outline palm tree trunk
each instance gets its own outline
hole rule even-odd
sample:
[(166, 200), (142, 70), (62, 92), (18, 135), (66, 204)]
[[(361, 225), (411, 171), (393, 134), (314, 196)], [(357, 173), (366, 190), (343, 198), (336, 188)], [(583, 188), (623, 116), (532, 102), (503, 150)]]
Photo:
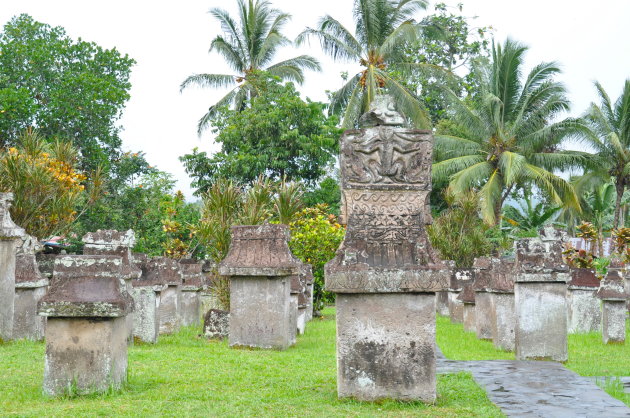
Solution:
[(613, 228), (619, 228), (619, 222), (621, 207), (621, 202), (625, 189), (625, 181), (617, 179), (615, 184), (616, 192), (617, 193), (614, 213)]

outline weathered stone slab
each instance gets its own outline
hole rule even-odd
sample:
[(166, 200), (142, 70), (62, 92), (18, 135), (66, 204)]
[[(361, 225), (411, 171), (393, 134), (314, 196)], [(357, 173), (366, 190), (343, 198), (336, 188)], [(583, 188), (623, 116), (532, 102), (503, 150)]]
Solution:
[(450, 284), (448, 290), (448, 309), (451, 321), (455, 323), (463, 323), (463, 312), (464, 308), (463, 303), (459, 298), (459, 295), (465, 285), (474, 281), (474, 271), (471, 269), (454, 269), (452, 271)]
[(223, 339), (229, 337), (229, 323), (230, 313), (226, 311), (215, 309), (210, 309), (206, 314), (204, 321), (204, 334), (206, 338), (213, 339)]
[(492, 316), (494, 311), (492, 295), (488, 292), (482, 291), (475, 291), (475, 329), (477, 338), (485, 340), (492, 340), (492, 335), (493, 325)]
[(297, 310), (298, 300), (296, 292), (291, 296), (292, 283), (298, 278), (301, 265), (291, 253), (288, 247), (289, 231), (287, 225), (277, 225), (266, 224), (257, 226), (232, 226), (232, 239), (229, 253), (219, 266), (219, 274), (230, 277), (230, 325), (229, 344), (232, 348), (241, 346), (278, 349), (286, 349), (295, 342), (297, 330)]
[(179, 261), (182, 277), (180, 316), (180, 321), (182, 326), (199, 325), (200, 312), (201, 308), (200, 301), (200, 293), (205, 280), (202, 271), (202, 264), (193, 259), (185, 259)]
[(142, 269), (143, 273), (141, 277), (133, 282), (134, 287), (153, 286), (153, 289), (160, 292), (160, 298), (159, 306), (157, 311), (160, 334), (170, 334), (175, 332), (179, 329), (180, 323), (179, 312), (182, 278), (179, 267), (179, 263), (175, 260), (164, 257), (155, 257), (145, 262)]
[(449, 316), (450, 314), (449, 310), (448, 297), (448, 291), (437, 291), (436, 294), (436, 311), (439, 315), (444, 316)]
[(596, 293), (599, 288), (600, 281), (596, 276), (595, 271), (591, 269), (577, 268), (570, 271), (571, 280), (568, 283), (568, 333), (577, 333), (601, 332), (601, 301), (596, 297)]
[(161, 293), (166, 289), (167, 285), (160, 283), (162, 280), (159, 273), (152, 271), (155, 267), (153, 265), (149, 268), (149, 259), (146, 254), (134, 253), (132, 256), (132, 260), (135, 266), (141, 270), (141, 275), (132, 281), (132, 295), (134, 302), (135, 310), (133, 320), (133, 337), (141, 342), (150, 343), (157, 343), (159, 334), (159, 310), (161, 298)]
[(627, 295), (625, 291), (625, 285), (621, 271), (616, 269), (609, 269), (606, 278), (601, 282), (600, 287), (597, 292), (597, 297), (602, 300), (602, 337), (604, 344), (622, 344), (625, 342), (626, 326), (626, 303)]
[(476, 310), (475, 301), (474, 282), (463, 285), (463, 289), (459, 294), (458, 298), (463, 304), (463, 322), (464, 330), (470, 332), (476, 332)]
[(55, 265), (49, 293), (38, 303), (38, 314), (48, 317), (46, 329), (46, 354), (44, 376), (44, 393), (55, 396), (70, 393), (85, 394), (119, 388), (126, 379), (127, 365), (127, 329), (125, 318), (130, 309), (127, 298), (122, 293), (120, 279), (122, 272), (122, 258), (115, 256), (60, 256), (55, 259)]
[[(337, 381), (339, 398), (349, 397), (369, 401), (391, 398), (403, 400), (421, 400), (429, 402), (435, 400), (436, 396), (435, 364), (436, 360), (434, 295), (429, 294), (338, 294), (336, 302), (337, 316), (343, 318), (337, 325), (338, 377)], [(369, 326), (365, 326), (365, 318), (369, 318)]]
[(25, 235), (25, 231), (14, 223), (11, 218), (9, 211), (13, 197), (13, 193), (0, 193), (0, 340), (10, 340), (13, 334), (14, 312), (15, 274), (16, 250), (19, 238)]
[(515, 271), (514, 272), (515, 260), (511, 258), (493, 258), (488, 289), (490, 294), (492, 310), (491, 316), (492, 330), (492, 339), (495, 347), (503, 350), (514, 351), (515, 343), (515, 335), (516, 319), (514, 289)]

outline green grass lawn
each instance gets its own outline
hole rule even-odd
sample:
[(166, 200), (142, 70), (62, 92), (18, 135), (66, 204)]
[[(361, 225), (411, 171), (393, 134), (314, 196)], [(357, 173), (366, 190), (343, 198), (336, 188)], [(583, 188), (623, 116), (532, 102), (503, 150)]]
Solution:
[(136, 345), (129, 350), (130, 377), (126, 388), (120, 392), (79, 398), (54, 399), (45, 397), (41, 390), (45, 347), (43, 343), (15, 342), (0, 345), (0, 416), (110, 416), (114, 415), (145, 416), (165, 415), (170, 416), (359, 416), (481, 416), (486, 417), (503, 416), (498, 408), (489, 401), (484, 391), (476, 384), (469, 373), (438, 375), (438, 399), (435, 405), (389, 401), (377, 403), (362, 403), (350, 400), (338, 400), (336, 396), (336, 371), (334, 310), (327, 309), (323, 320), (315, 320), (308, 324), (307, 334), (299, 337), (297, 345), (284, 352), (253, 350), (230, 350), (225, 342), (209, 341), (197, 337), (198, 330), (190, 328), (181, 331), (176, 335), (160, 337), (158, 345)]
[[(568, 338), (569, 361), (564, 365), (568, 368), (583, 376), (630, 376), (630, 341), (622, 345), (603, 345), (601, 333), (590, 333), (588, 334), (570, 334)], [(478, 340), (474, 333), (463, 331), (463, 325), (451, 323), (449, 318), (437, 315), (437, 342), (442, 351), (447, 358), (457, 360), (477, 360), (514, 359), (514, 354), (496, 349), (491, 342)], [(630, 394), (624, 394), (622, 389), (614, 380), (603, 386), (608, 393), (630, 406)], [(630, 322), (627, 322), (627, 338), (630, 338)]]

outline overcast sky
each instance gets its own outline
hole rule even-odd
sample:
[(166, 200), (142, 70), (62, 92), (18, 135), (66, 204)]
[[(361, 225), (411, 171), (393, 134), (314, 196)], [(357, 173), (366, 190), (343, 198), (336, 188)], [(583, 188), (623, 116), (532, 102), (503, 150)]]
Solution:
[[(27, 12), (38, 21), (65, 28), (69, 36), (95, 42), (106, 48), (115, 48), (137, 60), (131, 76), (131, 96), (121, 121), (124, 150), (145, 152), (150, 163), (174, 175), (178, 182), (177, 187), (191, 197), (190, 181), (177, 157), (197, 148), (208, 151), (216, 150), (209, 132), (199, 139), (196, 132), (196, 123), (208, 107), (224, 95), (225, 91), (190, 88), (180, 94), (179, 85), (189, 75), (196, 73), (231, 73), (218, 54), (207, 52), (212, 38), (221, 32), (219, 26), (207, 12), (212, 7), (222, 7), (234, 13), (236, 0), (193, 0), (144, 2), (125, 0), (91, 1), (79, 0), (0, 0), (0, 22), (5, 23), (14, 15)], [(560, 79), (568, 88), (574, 116), (582, 113), (595, 96), (593, 81), (598, 79), (614, 100), (620, 93), (624, 80), (630, 76), (630, 0), (600, 0), (596, 2), (584, 0), (456, 0), (445, 2), (454, 6), (462, 1), (465, 16), (476, 17), (473, 26), (493, 26), (495, 39), (502, 42), (508, 36), (531, 47), (525, 60), (528, 68), (542, 61), (559, 61), (564, 71)], [(352, 0), (273, 0), (272, 5), (293, 15), (293, 21), (286, 27), (285, 34), (292, 39), (306, 26), (314, 26), (321, 15), (330, 14), (352, 29)], [(321, 53), (317, 44), (296, 49), (287, 48), (278, 55), (277, 60), (301, 54), (312, 54), (321, 60), (324, 69), (323, 73), (308, 73), (301, 90), (304, 95), (316, 100), (325, 100), (325, 90), (336, 90), (341, 84), (340, 72), (358, 69), (351, 64), (336, 64)], [(433, 1), (426, 12), (433, 10)]]

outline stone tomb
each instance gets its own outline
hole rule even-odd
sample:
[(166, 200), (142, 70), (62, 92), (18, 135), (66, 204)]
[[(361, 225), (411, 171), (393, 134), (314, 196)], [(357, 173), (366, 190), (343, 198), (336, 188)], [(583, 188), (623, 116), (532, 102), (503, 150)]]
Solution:
[(600, 332), (602, 315), (601, 308), (601, 300), (597, 298), (596, 293), (600, 286), (600, 281), (593, 269), (581, 268), (572, 268), (570, 271), (570, 280), (568, 283), (568, 333), (577, 333)]
[(46, 351), (43, 389), (46, 394), (54, 396), (70, 393), (83, 394), (106, 391), (111, 388), (119, 388), (127, 377), (127, 332), (125, 318), (130, 309), (129, 302), (121, 290), (122, 258), (115, 256), (99, 256), (73, 255), (75, 256), (57, 256), (49, 293), (39, 301), (38, 310), (40, 315), (47, 317), (46, 336)]
[(380, 96), (361, 119), (362, 130), (347, 130), (340, 139), (340, 158), (342, 197), (342, 222), (347, 224), (346, 235), (334, 259), (325, 266), (325, 284), (327, 290), (336, 293), (337, 351), (337, 396), (368, 400), (387, 399), (434, 401), (436, 396), (435, 292), (449, 288), (450, 268), (439, 259), (431, 246), (426, 233), (426, 225), (431, 223), (429, 204), (433, 139), (430, 131), (422, 131), (403, 127), (405, 120), (394, 108), (391, 98)]
[[(300, 270), (297, 280), (292, 281), (292, 293), (294, 287), (297, 288), (297, 330), (298, 334), (305, 334), (306, 324), (312, 317), (312, 310), (311, 297), (309, 288), (309, 284), (312, 284), (313, 280), (312, 268), (309, 264), (301, 263)], [(307, 311), (310, 307), (311, 311), (311, 318), (308, 317)]]
[(14, 308), (13, 339), (19, 339), (40, 340), (44, 338), (45, 322), (45, 318), (37, 314), (37, 303), (46, 293), (49, 282), (48, 278), (41, 274), (36, 261), (35, 252), (41, 249), (41, 246), (35, 237), (25, 234), (19, 242), (16, 258)]
[(602, 337), (604, 344), (623, 344), (625, 341), (626, 327), (626, 300), (628, 296), (625, 291), (625, 286), (622, 274), (620, 270), (610, 268), (606, 277), (601, 283), (599, 290), (597, 292), (597, 297), (602, 300)]
[(160, 304), (158, 308), (159, 334), (171, 334), (177, 331), (180, 326), (180, 309), (182, 277), (179, 263), (175, 260), (165, 257), (156, 257), (147, 262), (147, 276), (149, 280), (165, 285), (160, 296)]
[(476, 316), (475, 297), (475, 293), (473, 289), (474, 284), (473, 282), (463, 285), (463, 289), (459, 294), (458, 298), (463, 304), (463, 326), (465, 331), (472, 332), (476, 332)]
[(490, 296), (492, 309), (491, 313), (492, 335), (493, 344), (497, 348), (509, 351), (514, 351), (515, 345), (515, 330), (516, 324), (515, 307), (514, 286), (515, 274), (514, 270), (515, 260), (511, 258), (492, 258), (493, 265), (491, 271), (488, 292)]
[(515, 351), (517, 360), (527, 360), (544, 359), (564, 362), (568, 360), (567, 333), (567, 283), (569, 279), (568, 266), (564, 264), (562, 257), (564, 233), (548, 227), (540, 231), (541, 237), (521, 239), (516, 242), (516, 272), (515, 295), (516, 316)]
[(127, 298), (130, 305), (130, 312), (126, 317), (128, 333), (128, 342), (133, 343), (133, 337), (134, 311), (132, 294), (132, 280), (139, 278), (141, 274), (141, 270), (133, 263), (131, 249), (135, 244), (135, 234), (133, 230), (124, 231), (110, 230), (98, 230), (95, 232), (89, 232), (81, 239), (84, 242), (83, 255), (110, 255), (121, 256), (123, 264), (121, 278), (121, 288), (123, 295)]
[(491, 340), (493, 327), (492, 318), (493, 312), (492, 297), (489, 291), (492, 269), (495, 264), (492, 258), (488, 257), (479, 257), (474, 260), (473, 269), (475, 273), (475, 278), (473, 288), (475, 295), (475, 328), (477, 339)]
[(16, 251), (20, 238), (25, 235), (25, 231), (14, 223), (11, 218), (9, 211), (13, 197), (13, 193), (0, 193), (0, 341), (7, 341), (12, 339), (14, 314), (14, 305), (15, 283)]
[(159, 262), (153, 262), (144, 254), (133, 254), (133, 259), (134, 263), (142, 272), (141, 276), (132, 282), (133, 287), (132, 294), (136, 311), (135, 310), (133, 321), (133, 337), (141, 341), (148, 343), (157, 343), (160, 330), (160, 317), (159, 312), (162, 292), (168, 287), (164, 282), (163, 275), (159, 271), (164, 265)]
[(179, 315), (181, 326), (200, 325), (200, 293), (204, 283), (204, 277), (202, 271), (202, 264), (192, 259), (182, 259), (179, 263), (182, 276), (182, 280)]
[(463, 302), (458, 297), (463, 288), (464, 284), (473, 282), (474, 274), (473, 269), (466, 269), (458, 268), (452, 270), (449, 288), (448, 289), (448, 310), (450, 317), (452, 323), (463, 323), (463, 308), (464, 310)]
[(295, 341), (297, 328), (297, 297), (292, 304), (291, 289), (292, 280), (299, 274), (300, 265), (288, 249), (289, 231), (287, 225), (265, 224), (253, 226), (233, 226), (231, 245), (227, 256), (219, 265), (219, 274), (230, 277), (229, 346), (234, 347), (253, 347), (285, 350)]

